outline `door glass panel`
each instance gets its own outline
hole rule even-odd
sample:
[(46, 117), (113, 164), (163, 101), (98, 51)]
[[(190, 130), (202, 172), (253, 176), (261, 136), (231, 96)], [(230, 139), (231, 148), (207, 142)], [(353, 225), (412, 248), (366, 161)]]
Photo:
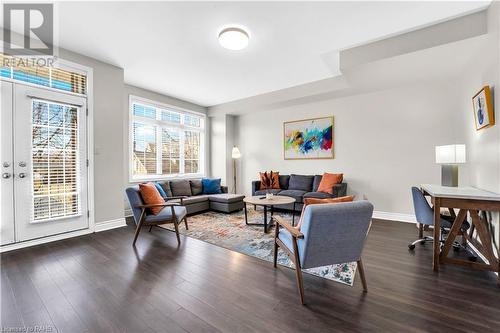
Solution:
[(33, 100), (32, 105), (32, 178), (33, 204), (31, 222), (39, 222), (59, 218), (80, 215), (80, 193), (78, 129), (78, 108), (62, 104), (38, 100)]

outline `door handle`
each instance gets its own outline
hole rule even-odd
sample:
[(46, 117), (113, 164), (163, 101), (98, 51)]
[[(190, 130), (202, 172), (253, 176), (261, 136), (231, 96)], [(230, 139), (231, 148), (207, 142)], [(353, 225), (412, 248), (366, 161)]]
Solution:
[(2, 176), (3, 179), (9, 179), (11, 176), (11, 174), (9, 173), (3, 173)]
[(18, 176), (20, 178), (25, 178), (26, 176), (26, 174), (24, 173), (19, 173)]

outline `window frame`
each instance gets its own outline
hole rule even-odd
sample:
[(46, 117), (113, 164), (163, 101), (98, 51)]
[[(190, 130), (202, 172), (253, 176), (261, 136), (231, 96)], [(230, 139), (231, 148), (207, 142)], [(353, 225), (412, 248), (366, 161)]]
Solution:
[[(128, 166), (129, 182), (134, 183), (157, 180), (165, 180), (181, 178), (199, 178), (205, 176), (206, 164), (206, 155), (205, 157), (206, 145), (207, 118), (206, 114), (183, 108), (169, 104), (159, 102), (130, 94), (129, 99), (128, 154)], [(161, 152), (161, 133), (162, 128), (175, 129), (179, 129), (179, 138), (180, 142), (179, 153), (179, 168), (182, 172), (175, 174), (134, 175), (133, 167), (134, 163), (133, 159), (134, 125), (135, 121), (143, 124), (155, 126), (157, 128), (156, 143), (157, 151), (156, 155), (157, 171), (161, 169), (162, 161), (159, 152)], [(184, 153), (185, 131), (190, 130), (200, 133), (199, 173), (184, 173)], [(157, 109), (162, 109), (168, 111), (173, 111), (181, 114), (181, 120), (179, 124), (158, 119), (162, 116), (157, 112), (156, 119), (137, 116), (134, 115), (134, 104), (139, 104)], [(201, 118), (200, 127), (195, 127), (184, 124), (184, 114), (195, 116)]]

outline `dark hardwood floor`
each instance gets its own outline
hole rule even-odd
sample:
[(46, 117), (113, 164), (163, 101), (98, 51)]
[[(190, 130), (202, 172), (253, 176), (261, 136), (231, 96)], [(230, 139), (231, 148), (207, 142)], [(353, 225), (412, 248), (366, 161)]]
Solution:
[(446, 264), (437, 275), (432, 272), (431, 246), (418, 246), (413, 254), (408, 251), (407, 244), (417, 236), (415, 225), (386, 221), (374, 221), (364, 253), (364, 261), (369, 291), (364, 295), (358, 278), (351, 287), (305, 274), (305, 307), (299, 304), (293, 270), (281, 267), (276, 270), (267, 262), (182, 236), (182, 245), (178, 248), (174, 233), (157, 228), (150, 233), (142, 231), (135, 250), (132, 246), (133, 227), (122, 228), (7, 253), (1, 256), (1, 327), (5, 330), (15, 327), (40, 327), (46, 332), (301, 332), (447, 332), (498, 332), (500, 328), (500, 290), (492, 273), (474, 271)]

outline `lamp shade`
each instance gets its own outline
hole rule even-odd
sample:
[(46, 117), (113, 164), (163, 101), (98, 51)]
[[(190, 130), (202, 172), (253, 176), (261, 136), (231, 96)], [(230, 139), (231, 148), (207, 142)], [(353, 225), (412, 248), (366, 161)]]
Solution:
[(232, 149), (232, 157), (233, 159), (237, 159), (241, 158), (241, 154), (238, 148), (239, 147), (234, 146)]
[(466, 163), (466, 148), (464, 144), (457, 144), (453, 145), (435, 146), (435, 158), (437, 164), (457, 164)]

